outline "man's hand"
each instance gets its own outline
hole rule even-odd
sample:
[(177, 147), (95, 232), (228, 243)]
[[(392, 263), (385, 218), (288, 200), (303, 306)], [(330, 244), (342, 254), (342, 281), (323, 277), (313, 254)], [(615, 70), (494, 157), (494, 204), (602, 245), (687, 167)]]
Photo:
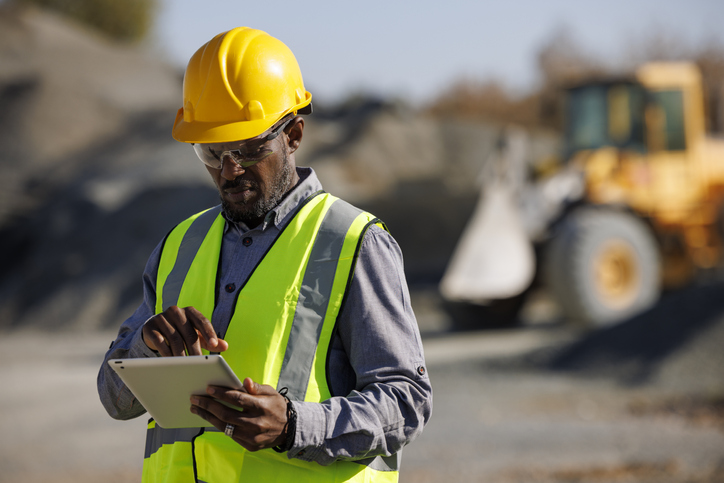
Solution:
[(228, 349), (228, 342), (218, 338), (212, 325), (198, 310), (193, 307), (180, 308), (176, 306), (172, 306), (148, 320), (142, 330), (142, 337), (147, 346), (165, 356), (202, 355), (201, 348), (214, 352), (221, 352)]
[[(271, 386), (258, 384), (247, 377), (243, 382), (243, 389), (239, 390), (215, 386), (208, 386), (207, 393), (212, 397), (202, 396), (191, 396), (191, 412), (200, 416), (211, 423), (215, 427), (223, 432), (229, 423), (234, 427), (232, 439), (249, 451), (256, 451), (281, 445), (286, 441), (287, 406), (286, 399)], [(239, 409), (230, 408), (219, 400), (239, 408)]]

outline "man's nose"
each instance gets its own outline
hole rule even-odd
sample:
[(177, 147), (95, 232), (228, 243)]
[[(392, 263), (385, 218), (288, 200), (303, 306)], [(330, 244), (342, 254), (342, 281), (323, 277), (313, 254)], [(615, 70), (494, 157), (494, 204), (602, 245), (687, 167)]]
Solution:
[(222, 156), (221, 176), (228, 181), (232, 181), (245, 172), (245, 169), (238, 165), (229, 155)]

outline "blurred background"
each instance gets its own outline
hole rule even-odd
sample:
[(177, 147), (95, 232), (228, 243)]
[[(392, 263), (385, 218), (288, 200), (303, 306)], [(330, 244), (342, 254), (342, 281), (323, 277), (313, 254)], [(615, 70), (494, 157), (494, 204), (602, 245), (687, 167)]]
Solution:
[(172, 225), (217, 202), (216, 191), (191, 149), (170, 137), (186, 62), (197, 48), (218, 33), (242, 25), (262, 29), (286, 43), (296, 55), (315, 104), (296, 161), (314, 168), (327, 190), (383, 218), (404, 251), (406, 272), (435, 391), (435, 413), (424, 435), (406, 449), (401, 481), (572, 482), (724, 482), (724, 281), (721, 268), (724, 211), (724, 3), (714, 0), (675, 1), (541, 2), (367, 2), (363, 4), (165, 0), (0, 0), (0, 393), (0, 481), (139, 481), (146, 421), (116, 422), (106, 416), (95, 391), (95, 374), (118, 327), (142, 300), (141, 274), (149, 253)]

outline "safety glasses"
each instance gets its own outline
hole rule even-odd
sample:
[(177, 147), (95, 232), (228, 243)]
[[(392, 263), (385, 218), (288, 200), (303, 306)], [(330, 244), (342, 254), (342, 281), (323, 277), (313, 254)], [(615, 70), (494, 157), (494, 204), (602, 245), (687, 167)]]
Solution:
[[(269, 147), (269, 142), (277, 138), (294, 118), (294, 115), (275, 128), (265, 136), (246, 141), (242, 141), (237, 143), (215, 144), (193, 144), (194, 150), (201, 161), (206, 165), (214, 169), (221, 169), (224, 158), (229, 158), (241, 168), (247, 168), (254, 165), (273, 154), (274, 151)], [(231, 149), (222, 149), (230, 146)]]

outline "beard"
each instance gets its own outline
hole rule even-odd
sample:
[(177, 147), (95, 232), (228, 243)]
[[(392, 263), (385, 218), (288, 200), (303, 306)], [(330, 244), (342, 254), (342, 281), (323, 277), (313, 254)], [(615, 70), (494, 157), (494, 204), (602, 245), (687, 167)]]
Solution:
[(221, 197), (221, 204), (228, 220), (235, 223), (242, 222), (251, 228), (260, 223), (265, 215), (279, 204), (288, 191), (293, 177), (293, 168), (285, 151), (281, 170), (279, 174), (264, 193), (260, 188), (259, 183), (254, 180), (245, 180), (237, 178), (224, 184), (223, 189), (235, 188), (243, 185), (256, 191), (259, 195), (257, 199), (248, 204), (232, 203)]

